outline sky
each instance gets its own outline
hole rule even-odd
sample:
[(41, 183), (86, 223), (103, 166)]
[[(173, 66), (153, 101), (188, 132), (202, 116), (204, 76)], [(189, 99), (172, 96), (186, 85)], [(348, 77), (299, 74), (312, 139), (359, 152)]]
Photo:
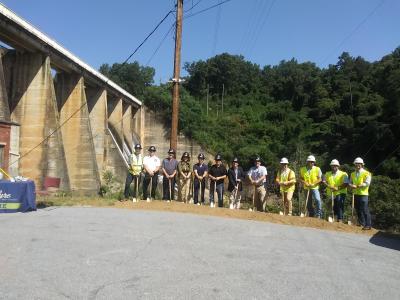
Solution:
[[(300, 62), (311, 61), (322, 67), (336, 63), (339, 55), (345, 51), (354, 56), (361, 56), (370, 61), (378, 60), (400, 46), (400, 1), (394, 0), (230, 0), (214, 8), (190, 17), (193, 14), (227, 0), (184, 0), (184, 16), (182, 42), (182, 76), (186, 75), (183, 69), (183, 63), (207, 59), (224, 52), (232, 54), (242, 55), (248, 60), (261, 66), (275, 65), (284, 60), (296, 59)], [(176, 0), (115, 0), (111, 1), (81, 0), (56, 1), (52, 0), (0, 0), (3, 4), (74, 54), (93, 67), (97, 69), (104, 63), (110, 64), (123, 62), (176, 4)], [(165, 82), (173, 76), (174, 30), (170, 30), (175, 21), (175, 16), (172, 12), (155, 32), (130, 60), (155, 69), (155, 83)]]

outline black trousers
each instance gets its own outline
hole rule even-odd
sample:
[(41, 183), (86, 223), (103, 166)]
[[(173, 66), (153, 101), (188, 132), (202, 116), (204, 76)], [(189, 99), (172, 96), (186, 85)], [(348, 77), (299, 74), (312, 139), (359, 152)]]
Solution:
[(147, 173), (146, 172), (143, 182), (143, 199), (145, 199), (146, 200), (149, 196), (148, 188), (150, 184), (151, 180), (152, 181), (151, 194), (151, 198), (154, 199), (155, 199), (156, 192), (158, 181), (158, 173), (151, 176)]
[[(194, 204), (196, 204), (199, 202), (198, 199), (200, 187), (200, 181), (196, 178), (195, 178), (193, 183), (194, 189)], [(200, 202), (204, 204), (205, 203), (204, 194), (206, 186), (206, 180), (204, 177), (201, 181), (200, 201)]]
[[(166, 178), (164, 175), (163, 180), (163, 200), (174, 200), (175, 183), (176, 181), (175, 177), (171, 178)], [(169, 186), (169, 182), (171, 182), (171, 187)], [(170, 187), (171, 189), (171, 196), (170, 193)]]
[[(132, 175), (129, 171), (126, 178), (126, 179), (124, 191), (124, 197), (127, 198), (131, 197), (132, 196), (136, 198), (140, 197), (139, 196), (140, 177), (140, 175)], [(133, 195), (130, 187), (130, 186), (133, 180), (134, 185), (133, 188)]]

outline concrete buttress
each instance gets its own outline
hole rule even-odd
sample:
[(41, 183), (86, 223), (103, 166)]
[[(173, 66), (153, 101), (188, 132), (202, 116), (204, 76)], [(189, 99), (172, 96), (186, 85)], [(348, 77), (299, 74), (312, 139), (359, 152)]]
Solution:
[(107, 117), (107, 91), (103, 88), (86, 87), (85, 91), (88, 104), (89, 114), (93, 138), (94, 147), (96, 156), (97, 167), (99, 172), (100, 179), (102, 179), (102, 174), (106, 166), (105, 156), (106, 146), (106, 139)]
[(123, 143), (124, 139), (123, 134), (123, 108), (122, 99), (118, 98), (115, 98), (108, 94), (107, 103), (108, 127), (113, 134), (114, 140), (109, 133), (108, 135), (107, 148), (107, 169), (112, 171), (115, 176), (119, 182), (123, 183), (125, 180), (127, 169), (122, 156), (123, 154), (119, 151), (123, 151)]
[(50, 59), (42, 54), (34, 53), (26, 53), (9, 51), (4, 59), (13, 61), (13, 68), (7, 70), (11, 70), (11, 74), (7, 74), (10, 79), (10, 92), (9, 101), (11, 109), (11, 120), (20, 124), (19, 149), (20, 153), (19, 168), (19, 173), (24, 176), (33, 179), (36, 183), (39, 190), (42, 187), (43, 179), (47, 176), (57, 177), (61, 179), (61, 189), (69, 190), (69, 179), (67, 174), (61, 134), (57, 131), (59, 120), (51, 72)]
[(123, 123), (122, 121), (123, 129), (123, 133), (124, 139), (126, 143), (131, 151), (132, 153), (133, 145), (133, 141), (132, 136), (133, 130), (132, 126), (133, 121), (132, 116), (132, 106), (128, 104), (125, 102), (123, 102)]
[(97, 165), (89, 114), (85, 91), (84, 80), (82, 76), (77, 74), (58, 73), (56, 77), (56, 92), (59, 110), (60, 110), (60, 121), (66, 159), (70, 181), (71, 191), (77, 194), (86, 195), (92, 195), (98, 193), (100, 188), (100, 179)]

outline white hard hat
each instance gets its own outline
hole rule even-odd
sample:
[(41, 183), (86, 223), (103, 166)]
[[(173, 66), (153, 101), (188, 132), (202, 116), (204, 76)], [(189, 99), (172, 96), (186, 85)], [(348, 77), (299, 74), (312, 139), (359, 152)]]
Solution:
[(358, 157), (354, 160), (354, 164), (364, 164), (364, 162), (362, 158)]
[(307, 158), (307, 162), (316, 162), (316, 160), (314, 156), (313, 155), (309, 155)]
[(289, 163), (287, 157), (286, 159), (285, 157), (281, 159), (280, 164), (288, 164)]
[(337, 159), (333, 159), (330, 164), (332, 166), (340, 166), (339, 161)]

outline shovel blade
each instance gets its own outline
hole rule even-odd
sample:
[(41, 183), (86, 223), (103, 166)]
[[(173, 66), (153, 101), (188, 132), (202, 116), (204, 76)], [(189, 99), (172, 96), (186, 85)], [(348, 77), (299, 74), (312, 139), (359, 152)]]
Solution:
[(328, 220), (331, 224), (333, 222), (333, 218), (331, 217), (329, 217)]
[(303, 218), (305, 216), (304, 213), (301, 213), (300, 216), (301, 217)]
[(350, 220), (346, 223), (349, 225), (352, 225), (352, 222)]
[(280, 210), (279, 215), (284, 215), (282, 211), (281, 212)]

